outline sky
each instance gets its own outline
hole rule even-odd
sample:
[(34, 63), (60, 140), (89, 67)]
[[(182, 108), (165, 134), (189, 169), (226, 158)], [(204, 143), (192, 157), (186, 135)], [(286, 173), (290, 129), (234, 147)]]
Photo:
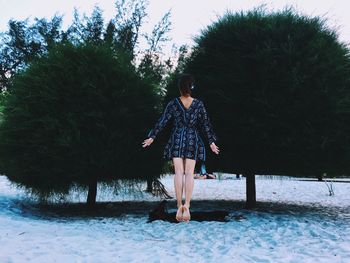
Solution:
[[(257, 0), (149, 0), (147, 23), (140, 29), (144, 32), (150, 32), (154, 24), (157, 23), (166, 12), (171, 9), (171, 23), (172, 21), (170, 36), (171, 40), (166, 45), (165, 52), (170, 52), (172, 45), (193, 44), (193, 37), (199, 34), (201, 30), (214, 21), (227, 10), (236, 11), (249, 10), (264, 4), (269, 10), (280, 10), (287, 6), (293, 6), (300, 12), (312, 16), (322, 16), (328, 18), (328, 25), (332, 28), (336, 29), (339, 35), (339, 39), (344, 42), (350, 43), (350, 16), (347, 14), (350, 9), (350, 0), (292, 0), (294, 1), (286, 0), (265, 1)], [(90, 15), (95, 5), (98, 5), (103, 11), (105, 21), (107, 21), (115, 15), (114, 0), (4, 0), (0, 0), (0, 32), (5, 32), (8, 28), (8, 22), (10, 19), (21, 20), (28, 18), (32, 21), (35, 17), (42, 18), (42, 17), (51, 18), (56, 13), (64, 16), (63, 28), (65, 29), (72, 21), (74, 7), (78, 8), (79, 12)]]

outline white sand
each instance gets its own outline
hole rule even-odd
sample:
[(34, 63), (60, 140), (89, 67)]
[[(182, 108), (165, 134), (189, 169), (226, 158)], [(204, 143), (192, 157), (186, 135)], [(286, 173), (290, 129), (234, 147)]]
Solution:
[[(273, 209), (266, 211), (250, 211), (243, 209), (230, 209), (230, 216), (243, 215), (246, 219), (239, 221), (231, 220), (227, 222), (192, 222), (175, 224), (161, 221), (147, 222), (147, 209), (140, 215), (127, 215), (117, 218), (74, 219), (42, 218), (31, 215), (21, 204), (27, 204), (23, 192), (13, 187), (4, 176), (0, 176), (0, 262), (174, 262), (319, 262), (350, 262), (350, 183), (333, 183), (335, 195), (329, 197), (327, 188), (324, 182), (312, 182), (289, 179), (272, 179), (257, 175), (256, 185), (258, 201), (271, 202), (281, 206), (279, 210)], [(208, 202), (213, 209), (220, 209), (221, 199), (237, 201), (245, 200), (245, 179), (233, 180), (195, 180), (195, 186), (192, 200), (217, 200)], [(111, 192), (101, 190), (97, 200), (160, 200), (145, 193), (134, 196), (128, 193), (113, 196)], [(162, 179), (170, 194), (174, 196), (172, 175)], [(83, 201), (87, 195), (74, 193), (71, 201)], [(194, 204), (191, 209), (202, 209)], [(170, 208), (169, 212), (176, 211)], [(176, 204), (172, 199), (171, 204)]]

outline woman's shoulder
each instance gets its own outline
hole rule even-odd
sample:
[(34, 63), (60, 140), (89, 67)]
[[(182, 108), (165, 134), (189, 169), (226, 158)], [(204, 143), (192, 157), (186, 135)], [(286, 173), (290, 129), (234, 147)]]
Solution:
[(204, 106), (204, 104), (202, 100), (198, 98), (194, 98), (194, 100), (196, 100), (198, 105), (200, 106)]
[(173, 98), (168, 101), (168, 104), (172, 104), (176, 103), (176, 101), (177, 97)]
[(168, 103), (169, 105), (178, 103), (179, 97), (175, 97), (169, 100), (168, 99)]
[(176, 97), (171, 99), (166, 100), (164, 105), (167, 107), (169, 106), (173, 106), (176, 102)]

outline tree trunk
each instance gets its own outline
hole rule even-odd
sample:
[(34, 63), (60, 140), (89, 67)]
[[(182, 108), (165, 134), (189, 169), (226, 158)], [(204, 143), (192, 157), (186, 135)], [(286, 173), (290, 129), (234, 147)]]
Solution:
[(321, 173), (320, 172), (317, 176), (318, 181), (323, 181), (323, 174)]
[(152, 193), (153, 187), (153, 180), (151, 179), (147, 179), (147, 185), (146, 192)]
[(256, 174), (248, 172), (250, 173), (246, 173), (246, 208), (249, 209), (254, 208), (256, 205), (256, 194), (255, 179), (255, 175)]
[(94, 207), (96, 203), (97, 187), (97, 178), (93, 178), (90, 183), (89, 186), (87, 199), (87, 203), (88, 207)]

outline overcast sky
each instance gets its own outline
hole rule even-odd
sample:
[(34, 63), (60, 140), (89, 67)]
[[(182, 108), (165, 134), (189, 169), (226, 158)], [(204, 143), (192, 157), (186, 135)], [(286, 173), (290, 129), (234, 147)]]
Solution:
[[(188, 44), (193, 44), (192, 38), (204, 28), (227, 10), (239, 11), (242, 10), (248, 10), (263, 4), (270, 9), (278, 10), (291, 5), (301, 12), (305, 14), (314, 16), (319, 15), (329, 18), (329, 25), (334, 28), (336, 27), (341, 41), (350, 43), (350, 0), (289, 0), (262, 1), (254, 0), (149, 0), (150, 4), (148, 8), (148, 23), (144, 26), (143, 31), (149, 32), (154, 24), (170, 9), (172, 14), (171, 19), (172, 23), (171, 42), (169, 42), (168, 47), (174, 43), (178, 45), (187, 43)], [(115, 15), (114, 0), (6, 0), (0, 0), (0, 31), (5, 31), (8, 27), (7, 22), (11, 19), (21, 20), (26, 18), (43, 17), (51, 18), (56, 13), (64, 15), (64, 21), (63, 28), (66, 28), (71, 22), (74, 7), (77, 7), (81, 13), (91, 14), (95, 3), (104, 11), (104, 17), (106, 22)]]

